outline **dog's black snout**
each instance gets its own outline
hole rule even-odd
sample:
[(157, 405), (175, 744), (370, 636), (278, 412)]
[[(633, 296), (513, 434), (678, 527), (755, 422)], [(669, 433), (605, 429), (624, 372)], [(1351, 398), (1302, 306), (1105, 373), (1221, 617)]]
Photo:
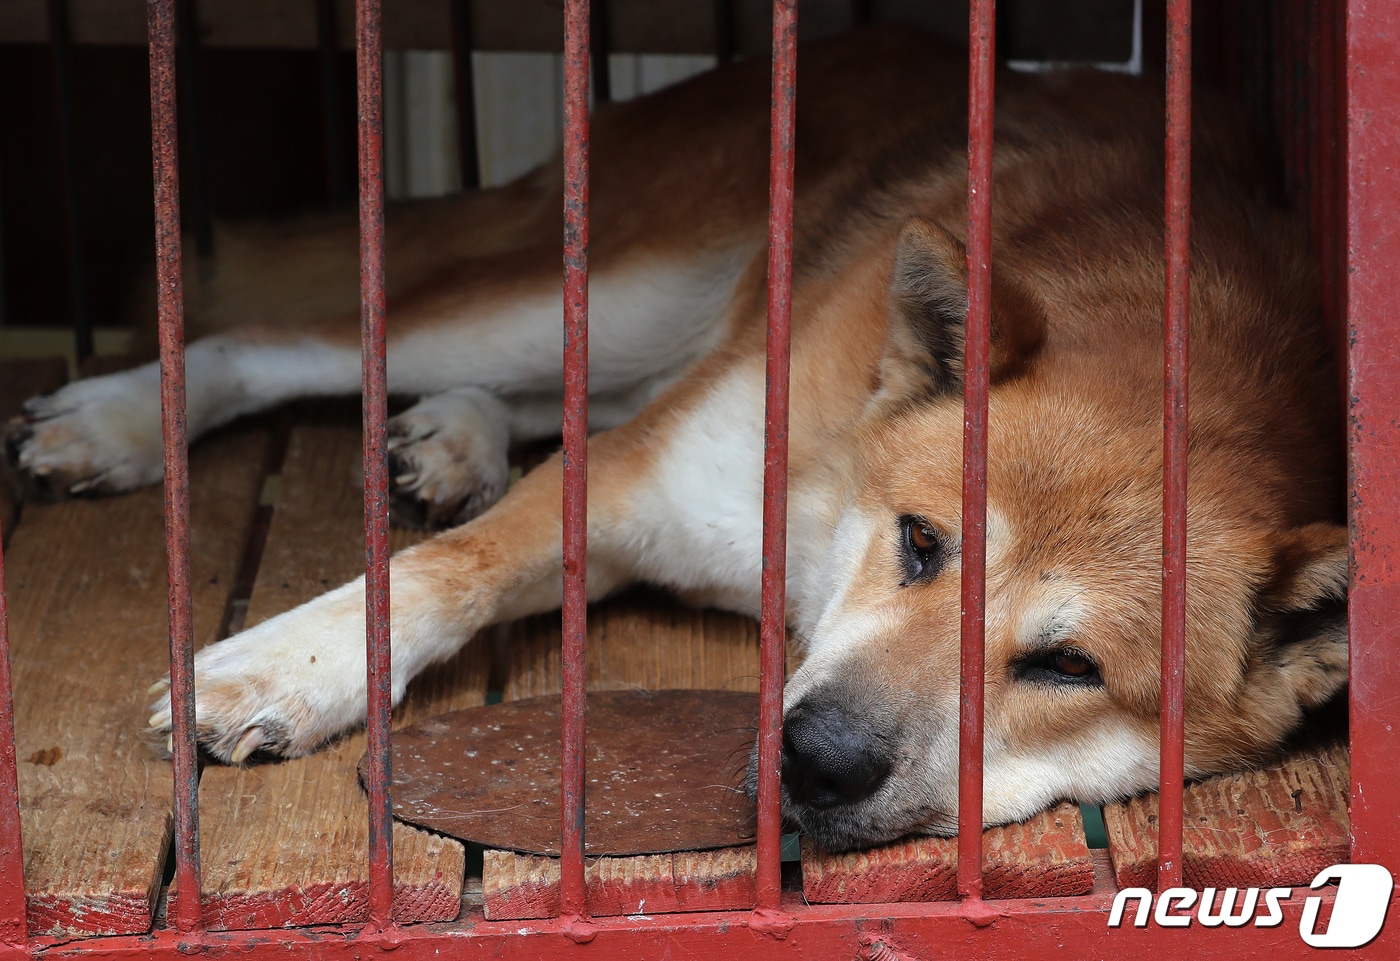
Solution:
[(784, 720), (782, 779), (792, 801), (814, 808), (826, 809), (854, 803), (874, 793), (888, 776), (891, 766), (890, 739), (867, 719), (858, 718), (833, 703), (804, 701), (789, 711)]

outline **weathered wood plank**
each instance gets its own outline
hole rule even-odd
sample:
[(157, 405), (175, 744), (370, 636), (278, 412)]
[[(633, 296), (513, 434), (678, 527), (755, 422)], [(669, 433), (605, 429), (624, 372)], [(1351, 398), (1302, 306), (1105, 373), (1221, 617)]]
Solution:
[[(309, 757), (282, 763), (206, 768), (201, 785), (202, 853), (204, 869), (203, 914), (211, 930), (358, 922), (368, 919), (366, 798), (356, 778), (356, 765), (366, 746), (360, 731)], [(256, 623), (358, 575), (363, 563), (358, 430), (347, 426), (302, 426), (293, 430), (268, 539), (250, 603), (247, 624)], [(396, 890), (394, 916), (401, 921), (451, 920), (459, 912), (464, 870), (464, 850), (458, 842), (395, 823)], [(487, 675), (485, 645), (472, 645), (464, 654), (416, 682), (395, 717), (396, 725), (484, 701)], [(402, 548), (417, 538), (406, 532), (395, 532), (395, 548)]]
[[(1349, 791), (1349, 751), (1344, 743), (1306, 749), (1268, 767), (1229, 776), (1215, 777), (1186, 786), (1183, 810), (1183, 883), (1189, 887), (1259, 887), (1307, 885), (1322, 868), (1348, 860), (1350, 846), (1348, 805)], [(1156, 878), (1158, 796), (1153, 794), (1105, 807), (1104, 817), (1116, 881), (1120, 887), (1144, 887), (1155, 890)]]
[[(755, 904), (756, 848), (749, 846), (709, 851), (593, 859), (587, 862), (585, 873), (589, 909), (592, 916), (604, 916), (749, 909)], [(489, 850), (484, 854), (483, 893), (486, 915), (490, 919), (522, 920), (555, 917), (560, 911), (560, 861), (555, 858)]]
[[(588, 653), (589, 687), (594, 690), (699, 688), (756, 691), (758, 675), (758, 626), (749, 620), (720, 612), (691, 610), (655, 593), (638, 592), (590, 610)], [(694, 910), (734, 910), (750, 908), (755, 904), (756, 857), (752, 846), (711, 851), (590, 860), (585, 873), (589, 911), (597, 916)], [(559, 867), (557, 859), (488, 850), (483, 869), (484, 910), (487, 918), (516, 920), (549, 917), (559, 911)], [(508, 700), (559, 692), (560, 624), (556, 613), (505, 626), (499, 637), (498, 664), (502, 664), (504, 697)]]
[[(803, 839), (803, 892), (809, 903), (867, 903), (952, 900), (956, 898), (957, 838), (917, 838), (870, 850), (834, 855), (820, 851)], [(1085, 840), (1082, 818), (1077, 804), (1063, 803), (1022, 823), (988, 829), (983, 836), (984, 897), (993, 898), (1031, 898), (1068, 896), (1089, 893), (1094, 883), (1094, 864)]]
[[(758, 631), (756, 622), (728, 613), (688, 608), (659, 592), (639, 590), (589, 609), (588, 678), (590, 690), (663, 689), (713, 689), (758, 692)], [(561, 692), (561, 627), (558, 613), (549, 613), (504, 626), (496, 636), (503, 670), (503, 695), (508, 700)]]
[[(63, 385), (67, 378), (65, 361), (60, 357), (39, 360), (0, 360), (0, 426), (20, 412), (24, 401), (33, 396), (51, 391)], [(16, 520), (19, 497), (15, 480), (7, 476), (0, 476), (0, 524), (7, 542)]]
[[(168, 655), (162, 491), (151, 488), (115, 499), (28, 504), (7, 556), (25, 870), (31, 932), (60, 935), (136, 933), (148, 930), (169, 839), (173, 795), (171, 767), (141, 735), (150, 703), (147, 687), (168, 669)], [(217, 635), (237, 571), (261, 480), (267, 437), (261, 430), (228, 434), (194, 450), (191, 472), (192, 552), (196, 640), (208, 643)]]

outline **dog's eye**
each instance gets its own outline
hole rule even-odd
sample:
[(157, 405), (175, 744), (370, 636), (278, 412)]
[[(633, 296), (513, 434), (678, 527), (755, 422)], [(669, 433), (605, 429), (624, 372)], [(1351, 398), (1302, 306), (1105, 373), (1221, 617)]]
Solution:
[(1089, 686), (1102, 686), (1103, 682), (1098, 666), (1091, 656), (1077, 649), (1066, 648), (1057, 650), (1031, 654), (1021, 660), (1016, 666), (1015, 673), (1019, 679), (1035, 682)]
[(930, 581), (940, 573), (945, 563), (947, 554), (945, 542), (938, 530), (921, 517), (908, 515), (901, 517), (900, 560), (904, 575), (902, 586)]

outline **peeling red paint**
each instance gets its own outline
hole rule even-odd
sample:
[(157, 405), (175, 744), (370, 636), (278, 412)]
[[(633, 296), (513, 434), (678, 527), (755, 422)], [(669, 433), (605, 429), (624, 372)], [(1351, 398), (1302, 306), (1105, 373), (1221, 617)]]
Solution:
[(995, 34), (995, 0), (973, 0), (969, 16), (969, 76), (967, 232), (968, 303), (965, 333), (962, 507), (958, 820), (970, 829), (959, 833), (957, 885), (960, 896), (976, 901), (983, 895), (982, 855), (984, 731), (987, 442), (990, 338)]
[(564, 319), (563, 586), (561, 850), (560, 911), (565, 916), (587, 916), (584, 846), (587, 595), (586, 576), (587, 524), (589, 149), (590, 0), (567, 0), (565, 7), (564, 190)]
[(1400, 808), (1400, 781), (1395, 776), (1393, 743), (1400, 726), (1400, 703), (1392, 677), (1400, 657), (1400, 443), (1394, 417), (1400, 406), (1400, 327), (1394, 309), (1400, 301), (1400, 232), (1394, 227), (1400, 206), (1400, 122), (1393, 105), (1400, 101), (1400, 60), (1396, 56), (1396, 41), (1400, 36), (1400, 6), (1387, 0), (1351, 0), (1345, 4), (1345, 150), (1346, 287), (1344, 293), (1349, 342), (1350, 508), (1352, 573), (1349, 606), (1351, 650), (1350, 708), (1353, 860), (1380, 863), (1395, 869), (1400, 863), (1400, 838), (1396, 815)]
[(178, 930), (189, 932), (199, 929), (198, 769), (194, 734), (193, 629), (189, 518), (188, 447), (186, 421), (180, 199), (175, 68), (175, 0), (150, 0), (148, 5), (150, 58), (153, 173), (155, 198), (156, 246), (168, 585), (174, 809), (175, 880), (183, 893), (174, 898), (170, 914)]
[(779, 907), (781, 892), (780, 760), (782, 736), (782, 698), (786, 647), (785, 602), (788, 429), (796, 74), (797, 0), (775, 0), (773, 7), (773, 51), (770, 158), (770, 204), (768, 264), (763, 527), (762, 531), (760, 705), (758, 744), (757, 895), (759, 908), (774, 911)]

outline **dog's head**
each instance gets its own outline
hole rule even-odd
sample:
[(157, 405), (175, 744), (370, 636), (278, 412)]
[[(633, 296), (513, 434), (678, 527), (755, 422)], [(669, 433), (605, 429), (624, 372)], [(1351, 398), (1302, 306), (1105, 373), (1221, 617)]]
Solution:
[[(985, 819), (989, 824), (1021, 819), (1061, 798), (1097, 802), (1128, 795), (1157, 785), (1161, 615), (1162, 493), (1160, 346), (1109, 365), (1071, 350), (1056, 356), (1046, 314), (1033, 295), (1001, 283), (994, 291), (987, 528)], [(889, 295), (892, 319), (882, 378), (863, 439), (860, 478), (838, 526), (823, 574), (825, 606), (807, 640), (806, 659), (787, 686), (783, 758), (784, 814), (821, 846), (835, 850), (887, 841), (909, 833), (947, 834), (956, 830), (958, 760), (963, 322), (966, 309), (962, 246), (930, 222), (914, 221), (901, 233)], [(1274, 752), (1308, 709), (1330, 699), (1346, 683), (1346, 539), (1340, 526), (1298, 522), (1287, 508), (1291, 467), (1217, 396), (1206, 374), (1193, 398), (1188, 525), (1188, 595), (1185, 758), (1188, 777), (1239, 767)]]

